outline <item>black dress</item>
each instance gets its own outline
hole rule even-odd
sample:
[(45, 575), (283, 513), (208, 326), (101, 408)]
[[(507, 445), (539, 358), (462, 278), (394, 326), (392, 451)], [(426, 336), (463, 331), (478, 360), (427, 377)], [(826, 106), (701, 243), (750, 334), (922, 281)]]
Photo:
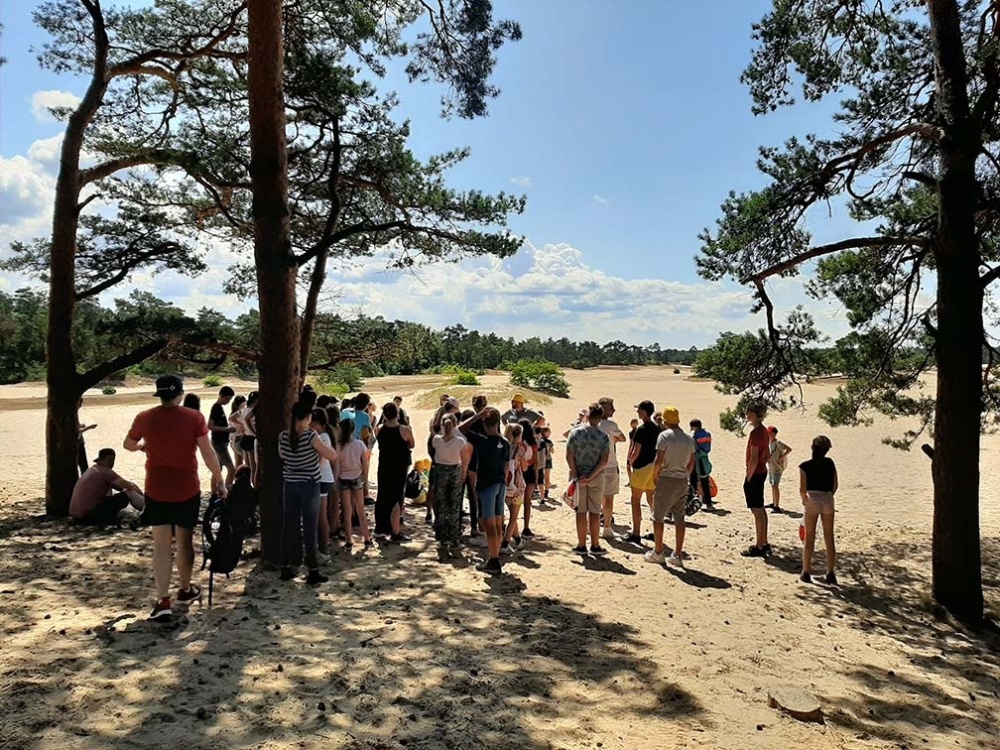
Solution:
[(407, 442), (402, 436), (400, 427), (381, 426), (377, 436), (379, 452), (378, 477), (378, 491), (374, 510), (375, 518), (375, 534), (392, 534), (391, 514), (395, 504), (403, 505), (406, 479), (412, 460), (412, 452)]

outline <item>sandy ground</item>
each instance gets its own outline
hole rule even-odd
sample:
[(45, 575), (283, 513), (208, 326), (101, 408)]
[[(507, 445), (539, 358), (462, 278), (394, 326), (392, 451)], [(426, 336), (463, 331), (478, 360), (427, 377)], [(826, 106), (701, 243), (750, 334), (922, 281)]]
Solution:
[[(42, 518), (44, 390), (32, 385), (0, 388), (0, 441), (5, 457), (0, 488), (0, 748), (419, 748), (453, 750), (468, 748), (720, 748), (996, 748), (1000, 706), (1000, 645), (995, 636), (972, 633), (934, 615), (929, 599), (930, 476), (927, 458), (884, 447), (881, 437), (901, 434), (906, 424), (881, 422), (868, 429), (823, 430), (811, 412), (778, 415), (772, 420), (800, 460), (815, 433), (830, 435), (842, 478), (837, 513), (841, 587), (805, 586), (796, 580), (800, 557), (796, 514), (772, 517), (771, 538), (778, 554), (768, 560), (744, 560), (737, 553), (751, 541), (751, 522), (740, 492), (743, 440), (716, 430), (713, 458), (720, 490), (720, 510), (692, 518), (685, 550), (691, 555), (686, 574), (642, 562), (641, 551), (619, 543), (605, 560), (573, 557), (573, 517), (562, 505), (535, 511), (532, 526), (542, 536), (510, 562), (503, 577), (483, 579), (470, 548), (461, 559), (441, 563), (418, 508), (407, 513), (415, 544), (333, 556), (330, 583), (314, 590), (242, 564), (232, 579), (219, 581), (215, 607), (196, 607), (172, 628), (145, 623), (152, 595), (148, 531), (79, 529)], [(605, 394), (616, 398), (624, 426), (641, 398), (679, 405), (683, 422), (699, 415), (711, 429), (728, 400), (711, 387), (661, 368), (568, 372), (574, 396), (543, 407), (557, 428), (569, 423), (580, 406)], [(983, 530), (988, 602), (995, 615), (1000, 607), (1000, 438), (989, 436), (983, 447)], [(100, 426), (86, 438), (91, 452), (104, 445), (118, 446), (134, 414), (147, 402), (146, 389), (87, 398), (82, 418)], [(799, 684), (820, 698), (827, 723), (802, 724), (767, 707), (768, 690), (785, 683)], [(370, 380), (366, 388), (379, 401), (401, 392), (409, 407), (440, 378)], [(140, 480), (141, 464), (128, 454), (118, 464), (123, 475)], [(818, 385), (806, 389), (812, 408), (832, 386)], [(562, 446), (557, 446), (557, 481), (566, 483)], [(787, 486), (784, 504), (796, 509), (794, 487)], [(431, 412), (415, 410), (415, 423), (425, 424)], [(500, 376), (488, 376), (486, 386), (501, 387)]]

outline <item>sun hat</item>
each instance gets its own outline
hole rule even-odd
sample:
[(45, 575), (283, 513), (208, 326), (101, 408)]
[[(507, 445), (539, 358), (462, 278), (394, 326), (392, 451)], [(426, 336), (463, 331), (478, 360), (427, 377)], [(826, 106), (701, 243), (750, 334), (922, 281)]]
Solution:
[(680, 424), (680, 418), (678, 409), (672, 405), (667, 407), (662, 410), (662, 417), (665, 424), (672, 426), (676, 426)]
[(523, 405), (525, 402), (525, 398), (522, 394), (518, 393), (511, 396), (511, 401), (514, 403), (519, 403)]
[(166, 375), (156, 378), (156, 390), (153, 396), (164, 400), (170, 400), (184, 393), (183, 381), (178, 377), (174, 375)]

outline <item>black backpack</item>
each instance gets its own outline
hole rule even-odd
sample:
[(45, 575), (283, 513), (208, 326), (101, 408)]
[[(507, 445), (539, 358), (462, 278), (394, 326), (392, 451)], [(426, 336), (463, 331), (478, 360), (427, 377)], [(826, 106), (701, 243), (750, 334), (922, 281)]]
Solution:
[(411, 499), (415, 499), (419, 497), (422, 489), (422, 475), (417, 469), (413, 469), (407, 476), (404, 489), (404, 497)]

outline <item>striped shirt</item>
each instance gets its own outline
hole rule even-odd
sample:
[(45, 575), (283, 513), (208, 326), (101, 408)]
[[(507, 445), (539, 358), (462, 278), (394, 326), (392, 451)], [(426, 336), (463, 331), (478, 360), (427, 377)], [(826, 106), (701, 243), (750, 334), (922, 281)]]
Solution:
[(283, 477), (285, 482), (318, 482), (321, 476), (320, 467), (321, 456), (313, 446), (313, 441), (318, 439), (318, 434), (310, 429), (298, 434), (296, 448), (292, 448), (288, 431), (282, 431), (279, 440), (279, 454), (283, 462)]

